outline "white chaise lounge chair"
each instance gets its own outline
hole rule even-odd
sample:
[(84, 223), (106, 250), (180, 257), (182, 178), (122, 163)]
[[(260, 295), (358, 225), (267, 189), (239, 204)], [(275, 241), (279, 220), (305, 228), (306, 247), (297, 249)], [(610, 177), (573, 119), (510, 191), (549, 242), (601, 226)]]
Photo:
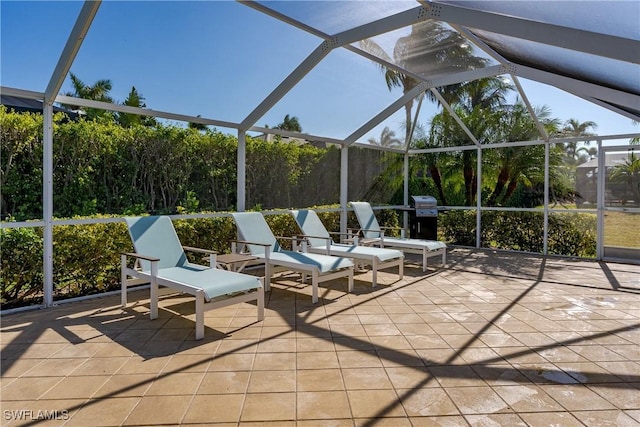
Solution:
[(436, 256), (441, 256), (442, 264), (446, 265), (446, 245), (444, 242), (419, 239), (388, 237), (384, 235), (385, 229), (379, 225), (373, 210), (368, 202), (350, 202), (351, 207), (353, 208), (361, 229), (363, 240), (375, 246), (397, 248), (410, 253), (422, 254), (423, 272), (427, 270), (427, 259)]
[(335, 243), (315, 211), (311, 210), (290, 210), (291, 213), (305, 236), (307, 243), (307, 251), (320, 254), (345, 257), (350, 259), (359, 264), (372, 265), (372, 285), (374, 288), (377, 284), (377, 274), (378, 270), (384, 269), (397, 266), (399, 270), (399, 280), (403, 279), (403, 269), (404, 255), (400, 250), (346, 244)]
[(311, 275), (312, 281), (312, 303), (318, 303), (318, 283), (343, 277), (348, 277), (348, 288), (349, 292), (353, 291), (353, 277), (354, 265), (352, 261), (346, 258), (291, 251), (282, 249), (262, 214), (258, 212), (242, 212), (232, 214), (238, 230), (238, 241), (240, 247), (236, 249), (242, 252), (243, 248), (247, 248), (250, 254), (263, 260), (265, 264), (265, 287), (268, 292), (270, 288), (270, 281), (273, 267), (283, 267), (288, 270), (302, 273), (303, 277), (307, 274)]
[[(237, 303), (256, 300), (258, 321), (264, 320), (264, 291), (261, 278), (215, 268), (215, 252), (198, 248), (182, 247), (180, 243), (170, 218), (161, 216), (125, 218), (136, 253), (125, 253), (121, 255), (121, 303), (124, 308), (127, 304), (127, 290), (129, 286), (151, 282), (150, 299), (150, 319), (158, 318), (158, 286), (165, 286), (195, 296), (195, 309), (196, 315), (195, 338), (201, 340), (204, 336), (204, 312), (213, 309)], [(210, 255), (210, 266), (204, 266), (188, 262), (184, 249)], [(127, 257), (135, 257), (135, 267), (131, 268), (127, 266)]]

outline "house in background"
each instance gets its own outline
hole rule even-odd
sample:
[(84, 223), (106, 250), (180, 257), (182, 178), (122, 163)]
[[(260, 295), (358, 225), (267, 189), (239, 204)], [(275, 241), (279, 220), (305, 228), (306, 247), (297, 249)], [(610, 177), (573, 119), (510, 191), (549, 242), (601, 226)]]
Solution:
[[(611, 174), (614, 169), (619, 166), (623, 166), (631, 159), (631, 153), (625, 152), (616, 152), (605, 154), (605, 168), (606, 172), (605, 183), (605, 204), (609, 206), (614, 205), (626, 205), (630, 202), (640, 203), (638, 200), (634, 200), (633, 191), (626, 182), (618, 182), (611, 179)], [(576, 193), (576, 204), (580, 207), (587, 208), (596, 206), (597, 199), (598, 159), (594, 158), (576, 167), (576, 181), (575, 185)]]
[[(42, 114), (43, 110), (43, 101), (28, 98), (24, 98), (15, 96), (2, 94), (0, 97), (0, 105), (4, 105), (10, 110), (17, 112), (29, 112)], [(72, 120), (76, 120), (82, 115), (75, 111), (60, 107), (54, 106), (53, 109), (54, 113), (61, 112), (65, 113)]]

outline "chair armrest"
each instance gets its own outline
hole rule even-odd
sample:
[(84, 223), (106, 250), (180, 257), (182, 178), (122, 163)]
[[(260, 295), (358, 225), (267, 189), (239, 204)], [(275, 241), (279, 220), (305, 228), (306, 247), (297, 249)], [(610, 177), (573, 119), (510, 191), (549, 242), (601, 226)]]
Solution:
[(214, 254), (218, 254), (218, 252), (211, 250), (198, 248), (186, 246), (182, 246), (185, 251), (195, 252), (207, 254), (211, 255)]
[(250, 245), (263, 246), (265, 249), (265, 258), (268, 260), (270, 256), (271, 249), (271, 245), (263, 243), (241, 240), (230, 240), (231, 246), (231, 252), (241, 254), (247, 252), (242, 252), (242, 249), (238, 249), (238, 243), (242, 247), (247, 247), (245, 246)]
[(297, 251), (298, 241), (302, 241), (302, 252), (307, 252), (310, 245), (309, 240), (310, 238), (321, 239), (325, 241), (326, 250), (326, 254), (329, 255), (330, 253), (330, 247), (333, 242), (333, 238), (324, 236), (306, 235), (301, 235), (293, 237), (297, 238), (293, 247)]
[(268, 244), (260, 243), (256, 242), (240, 240), (230, 240), (231, 244), (232, 243), (247, 245), (254, 245), (266, 247), (270, 247), (272, 245)]
[(145, 255), (135, 253), (123, 252), (121, 255), (143, 259), (150, 262), (159, 262), (160, 260), (159, 258), (147, 256)]
[(191, 252), (202, 253), (200, 254), (210, 255), (207, 257), (203, 257), (203, 259), (208, 259), (210, 267), (215, 268), (216, 266), (216, 259), (218, 252), (211, 250), (193, 247), (187, 246), (182, 246), (183, 250)]

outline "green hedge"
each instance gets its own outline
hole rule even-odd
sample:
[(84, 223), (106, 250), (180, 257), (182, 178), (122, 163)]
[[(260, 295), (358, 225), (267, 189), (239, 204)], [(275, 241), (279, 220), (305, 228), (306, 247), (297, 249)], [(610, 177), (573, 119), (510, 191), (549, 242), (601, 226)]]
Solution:
[[(482, 231), (481, 235), (482, 247), (542, 253), (543, 249), (543, 234), (544, 216), (542, 212), (524, 212), (486, 211), (482, 214)], [(548, 253), (567, 256), (596, 257), (596, 218), (595, 214), (579, 213), (564, 213), (549, 215)], [(476, 211), (467, 211), (448, 211), (440, 215), (438, 219), (439, 237), (450, 244), (465, 246), (476, 246)]]
[[(54, 248), (54, 296), (56, 300), (119, 289), (120, 252), (133, 250), (124, 222), (55, 226), (53, 230)], [(0, 296), (2, 309), (41, 303), (43, 284), (42, 268), (43, 246), (41, 228), (0, 229), (1, 257), (1, 269)], [(482, 239), (484, 247), (536, 252), (542, 252), (542, 236), (543, 214), (535, 212), (509, 212), (489, 211), (482, 214)], [(549, 216), (549, 253), (585, 257), (595, 257), (596, 221), (594, 214), (569, 213)], [(174, 220), (177, 234), (184, 245), (212, 249), (222, 254), (230, 251), (230, 240), (236, 239), (236, 228), (230, 216), (212, 218)], [(439, 238), (453, 245), (475, 246), (475, 211), (447, 211), (438, 217)], [(301, 233), (290, 214), (265, 215), (268, 223), (276, 236), (292, 236)], [(340, 212), (318, 212), (328, 231), (340, 231)], [(399, 226), (399, 215), (393, 210), (376, 211), (379, 222), (385, 226)], [(354, 213), (348, 214), (348, 228), (358, 229)], [(290, 247), (285, 241), (282, 246)]]

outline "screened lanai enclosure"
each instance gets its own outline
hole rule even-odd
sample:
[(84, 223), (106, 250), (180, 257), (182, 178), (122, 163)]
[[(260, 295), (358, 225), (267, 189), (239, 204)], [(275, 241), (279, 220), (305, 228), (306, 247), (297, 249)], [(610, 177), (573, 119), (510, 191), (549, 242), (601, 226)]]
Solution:
[[(105, 264), (122, 249), (117, 242), (97, 238), (112, 233), (126, 215), (167, 213), (177, 220), (228, 218), (228, 211), (263, 210), (275, 215), (287, 209), (313, 207), (334, 216), (341, 232), (351, 227), (350, 201), (369, 200), (383, 217), (408, 226), (412, 196), (429, 195), (438, 201), (438, 237), (450, 246), (507, 250), (635, 263), (640, 262), (640, 135), (633, 127), (640, 119), (640, 3), (636, 1), (343, 1), (53, 2), (2, 2), (2, 95), (42, 102), (42, 112), (19, 120), (9, 104), (2, 111), (2, 183), (3, 282), (17, 284), (29, 268), (40, 283), (45, 307), (67, 296), (65, 281), (78, 281), (87, 264)], [(117, 280), (117, 266), (91, 278), (99, 283)], [(54, 115), (54, 106), (73, 110), (80, 118)]]

